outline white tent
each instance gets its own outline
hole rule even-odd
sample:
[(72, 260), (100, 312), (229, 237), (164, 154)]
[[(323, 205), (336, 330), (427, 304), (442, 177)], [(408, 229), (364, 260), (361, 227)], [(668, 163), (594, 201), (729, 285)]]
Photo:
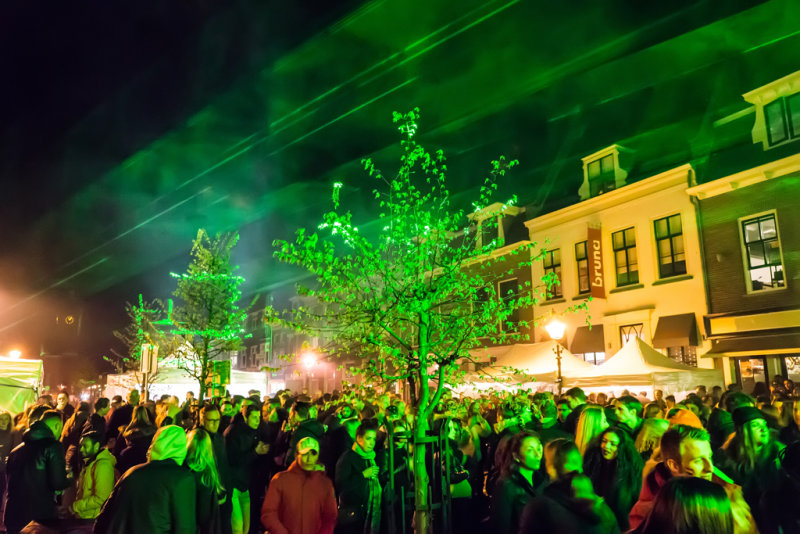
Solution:
[[(180, 369), (169, 366), (160, 366), (148, 387), (151, 398), (165, 394), (174, 395), (182, 399), (187, 391), (193, 391), (197, 396), (198, 390), (198, 384), (196, 380)], [(231, 370), (231, 383), (225, 387), (233, 394), (247, 395), (248, 391), (252, 389), (259, 390), (262, 394), (266, 393), (266, 378), (264, 373)], [(120, 395), (124, 398), (130, 389), (139, 388), (139, 373), (131, 372), (123, 374), (108, 374), (104, 396), (109, 397), (116, 395)]]
[(661, 389), (665, 394), (678, 394), (694, 390), (697, 385), (706, 385), (709, 389), (715, 385), (724, 386), (721, 370), (695, 368), (672, 360), (657, 351), (639, 338), (633, 338), (618, 352), (599, 366), (592, 366), (577, 373), (566, 375), (565, 384), (568, 387), (578, 386), (583, 388), (609, 391), (619, 389), (629, 389), (633, 387), (643, 390)]
[(43, 367), (43, 360), (16, 359), (0, 357), (0, 409), (8, 411), (14, 414), (21, 412), (30, 404), (36, 402), (40, 385)]

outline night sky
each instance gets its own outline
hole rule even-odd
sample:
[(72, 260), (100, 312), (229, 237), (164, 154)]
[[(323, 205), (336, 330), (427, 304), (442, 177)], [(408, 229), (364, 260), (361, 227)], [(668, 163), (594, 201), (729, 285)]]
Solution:
[[(615, 142), (637, 147), (639, 176), (693, 160), (693, 148), (713, 120), (746, 108), (740, 94), (797, 69), (790, 51), (799, 49), (793, 21), (800, 20), (797, 4), (788, 0), (542, 2), (522, 0), (421, 0), (337, 1), (187, 0), (175, 2), (67, 3), (14, 0), (0, 5), (0, 62), (5, 83), (0, 84), (0, 176), (4, 192), (0, 221), (4, 244), (0, 251), (0, 354), (15, 346), (29, 354), (73, 352), (94, 363), (115, 344), (110, 331), (123, 325), (125, 300), (170, 296), (174, 283), (168, 272), (183, 270), (196, 229), (242, 232), (236, 258), (247, 281), (246, 293), (289, 292), (297, 274), (272, 261), (271, 241), (320, 220), (333, 181), (344, 181), (343, 197), (366, 228), (374, 215), (366, 201), (372, 186), (359, 169), (360, 158), (371, 154), (385, 170), (393, 168), (398, 138), (391, 122), (392, 111), (421, 107), (421, 141), (430, 148), (443, 148), (450, 159), (450, 187), (465, 207), (492, 160), (503, 153), (522, 162), (502, 183), (501, 197), (516, 193), (532, 214), (574, 202), (582, 177), (580, 158)], [(56, 322), (69, 314), (77, 319), (72, 328)]]

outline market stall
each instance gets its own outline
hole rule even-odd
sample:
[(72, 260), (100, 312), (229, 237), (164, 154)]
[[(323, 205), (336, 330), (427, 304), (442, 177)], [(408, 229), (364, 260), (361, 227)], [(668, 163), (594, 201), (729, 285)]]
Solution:
[(41, 383), (43, 364), (42, 360), (0, 357), (0, 410), (8, 411), (14, 414), (21, 412), (30, 404), (35, 403), (38, 397), (38, 393)]

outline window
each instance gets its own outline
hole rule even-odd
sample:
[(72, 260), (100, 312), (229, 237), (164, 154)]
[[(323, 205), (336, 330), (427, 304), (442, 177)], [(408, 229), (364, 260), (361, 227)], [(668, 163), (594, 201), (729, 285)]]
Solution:
[(554, 249), (546, 252), (543, 259), (544, 269), (545, 275), (553, 277), (554, 281), (553, 285), (547, 288), (547, 296), (548, 300), (562, 297), (561, 278), (561, 266), (560, 249)]
[(480, 223), (481, 241), (481, 247), (485, 247), (490, 245), (492, 241), (498, 239), (498, 225), (496, 216), (482, 220)]
[(588, 163), (587, 167), (587, 171), (590, 187), (590, 196), (593, 197), (615, 189), (616, 181), (615, 177), (614, 158), (614, 154), (610, 154)]
[(751, 291), (758, 291), (785, 287), (780, 245), (775, 214), (771, 213), (741, 221), (747, 272), (749, 276), (749, 286)]
[(800, 93), (787, 97), (779, 98), (764, 106), (764, 114), (766, 122), (768, 142), (770, 146), (777, 145), (792, 139), (800, 138)]
[(621, 342), (623, 346), (627, 344), (630, 340), (637, 337), (644, 340), (643, 329), (643, 323), (627, 325), (620, 327), (620, 332)]
[(589, 363), (596, 365), (602, 364), (605, 359), (605, 352), (597, 352), (595, 353), (585, 353), (582, 355), (584, 360)]
[(672, 216), (659, 219), (654, 222), (655, 231), (656, 245), (658, 255), (659, 277), (664, 278), (684, 274), (686, 274), (686, 261), (682, 231), (682, 227), (680, 213)]
[(578, 289), (580, 294), (588, 293), (590, 291), (587, 246), (587, 241), (583, 241), (575, 244), (575, 255), (577, 267), (578, 279)]
[[(508, 303), (516, 299), (519, 293), (519, 286), (517, 278), (504, 281), (498, 283), (498, 295), (501, 301), (501, 302)], [(516, 331), (519, 321), (519, 308), (516, 308), (509, 314), (501, 324), (501, 329), (506, 332), (511, 332)]]
[(667, 356), (671, 359), (677, 362), (692, 366), (697, 367), (697, 358), (696, 347), (689, 345), (686, 346), (672, 347), (667, 348)]
[(612, 243), (615, 259), (617, 286), (622, 286), (634, 284), (639, 282), (635, 234), (634, 228), (632, 227), (627, 229), (616, 232), (612, 234)]

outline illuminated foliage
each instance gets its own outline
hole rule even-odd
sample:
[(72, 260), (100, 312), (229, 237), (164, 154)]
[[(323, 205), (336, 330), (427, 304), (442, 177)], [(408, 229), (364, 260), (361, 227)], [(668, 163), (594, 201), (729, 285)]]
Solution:
[[(158, 298), (146, 302), (140, 294), (138, 304), (133, 304), (126, 301), (125, 310), (130, 322), (121, 330), (115, 330), (113, 334), (125, 347), (125, 353), (120, 353), (112, 348), (110, 356), (103, 356), (104, 359), (113, 365), (118, 373), (134, 372), (138, 384), (143, 384), (143, 377), (139, 372), (140, 368), (142, 344), (159, 345), (159, 362), (167, 352), (168, 341), (164, 335), (157, 327), (163, 313), (164, 305)], [(156, 375), (151, 375), (151, 380)]]

